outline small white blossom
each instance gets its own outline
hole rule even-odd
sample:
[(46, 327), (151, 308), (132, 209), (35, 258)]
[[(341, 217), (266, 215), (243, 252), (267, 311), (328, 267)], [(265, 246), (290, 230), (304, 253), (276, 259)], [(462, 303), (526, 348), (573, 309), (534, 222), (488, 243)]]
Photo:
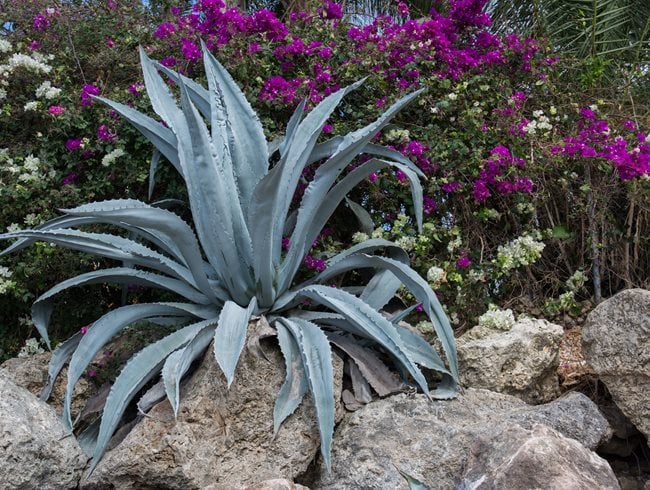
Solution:
[(457, 101), (458, 95), (454, 92), (450, 93), (448, 95), (449, 100), (455, 101), (456, 99)]
[(20, 53), (14, 53), (8, 61), (8, 66), (10, 71), (21, 67), (29, 71), (36, 73), (42, 73), (46, 74), (51, 73), (52, 67), (46, 63), (44, 57), (40, 55), (37, 52), (30, 56)]
[(517, 238), (505, 245), (499, 246), (498, 248), (496, 261), (500, 268), (502, 273), (506, 273), (521, 266), (526, 266), (532, 264), (540, 257), (545, 245), (543, 242), (537, 240), (530, 235), (525, 235)]
[(124, 155), (125, 155), (125, 153), (123, 149), (119, 148), (117, 148), (104, 156), (101, 163), (103, 167), (107, 167), (111, 165), (118, 158)]
[(36, 89), (35, 94), (37, 98), (44, 98), (50, 100), (58, 97), (61, 92), (61, 89), (52, 86), (50, 81), (45, 81)]
[(6, 53), (12, 50), (12, 45), (9, 41), (0, 38), (0, 53)]
[(374, 239), (383, 238), (384, 234), (384, 232), (383, 228), (379, 227), (372, 232), (371, 237), (372, 238)]
[(511, 309), (501, 310), (494, 305), (489, 305), (488, 310), (478, 318), (478, 325), (499, 330), (510, 330), (515, 322), (515, 318)]
[(25, 112), (34, 111), (38, 108), (38, 101), (29, 101), (31, 102), (27, 102), (24, 106), (24, 110)]
[(368, 240), (369, 238), (370, 237), (366, 234), (361, 232), (357, 232), (353, 234), (352, 238), (352, 242), (356, 244), (361, 243)]
[(34, 338), (30, 338), (26, 340), (24, 347), (23, 346), (17, 356), (21, 358), (27, 357), (38, 354), (41, 354), (45, 352), (43, 348), (41, 347), (40, 343), (41, 341)]
[(437, 266), (433, 266), (428, 269), (427, 274), (427, 280), (432, 286), (436, 287), (445, 282), (446, 280), (446, 274), (445, 270)]
[(407, 251), (411, 251), (415, 247), (416, 241), (415, 237), (409, 236), (403, 236), (396, 241), (396, 245), (402, 248)]

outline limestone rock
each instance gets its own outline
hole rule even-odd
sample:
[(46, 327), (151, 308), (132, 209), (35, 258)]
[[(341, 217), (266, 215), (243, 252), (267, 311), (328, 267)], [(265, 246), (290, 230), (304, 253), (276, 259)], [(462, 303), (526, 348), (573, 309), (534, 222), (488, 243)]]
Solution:
[(67, 433), (53, 409), (23, 388), (16, 385), (4, 371), (0, 370), (0, 481), (3, 489), (39, 489), (39, 490), (76, 488), (87, 460), (74, 438)]
[(562, 327), (543, 320), (529, 319), (521, 319), (508, 332), (479, 326), (475, 327), (457, 340), (460, 376), (462, 384), (469, 387), (486, 389), (519, 397), (528, 403), (536, 404), (548, 402), (557, 397), (559, 393), (557, 370), (559, 363), (559, 348), (563, 333)]
[[(284, 361), (277, 345), (269, 341), (263, 341), (266, 358), (245, 349), (237, 366), (234, 382), (229, 389), (210, 347), (199, 367), (182, 386), (180, 408), (177, 421), (167, 400), (162, 401), (151, 410), (148, 417), (139, 422), (117, 447), (106, 454), (90, 478), (83, 481), (81, 487), (89, 489), (119, 488), (124, 490), (135, 489), (200, 489), (212, 484), (228, 485), (232, 488), (255, 484), (262, 481), (283, 478), (291, 480), (305, 471), (319, 450), (320, 440), (313, 404), (310, 397), (306, 396), (299, 408), (284, 423), (274, 439), (273, 432), (273, 409), (276, 396), (285, 376)], [(335, 356), (334, 369), (338, 419), (343, 416), (340, 402), (343, 362)]]
[(309, 490), (309, 488), (285, 479), (274, 479), (272, 480), (268, 480), (255, 484), (236, 487), (229, 485), (214, 484), (206, 487), (202, 490)]
[(598, 406), (582, 393), (571, 392), (547, 404), (532, 407), (528, 406), (514, 411), (507, 416), (507, 420), (513, 422), (524, 428), (529, 429), (538, 424), (542, 424), (552, 428), (560, 433), (577, 441), (588, 449), (595, 450), (612, 437), (612, 430), (606, 418), (600, 411)]
[[(587, 405), (581, 397), (572, 397), (555, 406), (529, 406), (516, 397), (477, 389), (467, 389), (455, 399), (431, 402), (423, 395), (401, 394), (371, 403), (347, 417), (337, 428), (332, 449), (332, 472), (328, 474), (321, 463), (318, 472), (312, 481), (305, 482), (312, 490), (393, 489), (409, 489), (406, 480), (400, 475), (399, 470), (438, 490), (457, 488), (462, 480), (473, 450), (480, 441), (500, 438), (504, 434), (516, 430), (518, 434), (533, 434), (537, 420), (544, 420), (558, 431), (568, 430), (575, 405), (576, 425), (589, 426), (595, 419), (597, 428), (589, 427), (589, 442), (604, 437), (598, 428), (603, 422), (593, 415), (594, 407), (587, 410), (578, 406)], [(600, 459), (593, 459), (595, 471), (601, 472)], [(562, 408), (567, 410), (560, 419), (555, 420)], [(577, 441), (572, 447), (582, 447)], [(501, 488), (518, 488), (510, 485)]]
[(517, 426), (503, 427), (482, 436), (472, 449), (460, 488), (469, 488), (479, 490), (493, 490), (506, 488), (521, 489), (553, 489), (573, 490), (618, 489), (619, 485), (615, 475), (606, 461), (584, 447), (574, 440), (564, 437), (546, 426), (536, 425), (531, 431)]
[[(4, 362), (0, 367), (8, 377), (17, 385), (26, 389), (38, 397), (47, 381), (48, 377), (48, 370), (51, 353), (46, 353), (20, 358), (13, 358)], [(76, 384), (71, 407), (73, 417), (83, 409), (87, 401), (97, 390), (95, 386), (83, 377)], [(48, 403), (54, 407), (57, 413), (61, 415), (67, 380), (67, 366), (59, 375), (54, 386)]]
[(641, 432), (650, 440), (650, 291), (639, 289), (630, 289), (622, 292), (598, 305), (588, 316), (582, 331), (583, 351), (585, 358), (608, 388), (614, 402), (636, 427)]

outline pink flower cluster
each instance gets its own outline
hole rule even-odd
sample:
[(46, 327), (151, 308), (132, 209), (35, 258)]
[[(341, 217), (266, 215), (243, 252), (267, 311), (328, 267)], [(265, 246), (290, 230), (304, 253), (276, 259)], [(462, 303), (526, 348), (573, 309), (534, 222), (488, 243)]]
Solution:
[(525, 167), (525, 160), (513, 156), (508, 148), (500, 145), (493, 149), (489, 158), (485, 161), (477, 179), (473, 183), (472, 195), (475, 201), (479, 203), (487, 200), (495, 191), (501, 195), (506, 195), (518, 192), (521, 193), (531, 193), (533, 190), (533, 183), (529, 178), (517, 175), (510, 178), (506, 177), (511, 174), (516, 174), (516, 169)]
[(591, 108), (581, 108), (580, 113), (581, 119), (578, 124), (578, 133), (574, 136), (570, 135), (565, 137), (563, 146), (554, 146), (551, 153), (572, 158), (600, 158), (609, 161), (616, 170), (622, 180), (630, 180), (637, 177), (650, 175), (650, 138), (640, 132), (635, 133), (636, 126), (632, 121), (627, 121), (622, 125), (630, 134), (627, 139), (620, 135), (615, 136), (611, 130), (607, 121), (599, 118)]

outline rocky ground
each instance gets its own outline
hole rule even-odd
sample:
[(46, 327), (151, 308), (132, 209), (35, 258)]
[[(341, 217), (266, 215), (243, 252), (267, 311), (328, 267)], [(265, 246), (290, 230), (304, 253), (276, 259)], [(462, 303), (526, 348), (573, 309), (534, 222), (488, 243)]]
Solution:
[[(600, 304), (583, 323), (568, 330), (543, 320), (523, 319), (506, 332), (476, 327), (457, 340), (464, 389), (454, 400), (430, 401), (424, 395), (408, 392), (368, 402), (339, 403), (330, 472), (318, 457), (319, 437), (310, 400), (306, 401), (274, 437), (272, 427), (273, 399), (283, 379), (282, 357), (272, 339), (263, 344), (264, 354), (247, 350), (238, 367), (234, 383), (228, 390), (211, 355), (207, 355), (183, 386), (183, 400), (177, 420), (166, 400), (154, 405), (146, 417), (138, 416), (115, 434), (112, 447), (91, 476), (86, 469), (87, 459), (74, 439), (66, 435), (55, 414), (63, 394), (61, 380), (53, 387), (52, 408), (36, 398), (47, 378), (48, 354), (7, 361), (0, 370), (0, 473), (6, 488), (162, 489), (169, 488), (225, 490), (354, 489), (409, 488), (408, 480), (437, 489), (545, 488), (550, 489), (650, 489), (650, 411), (650, 292), (630, 289)], [(98, 400), (92, 383), (84, 383), (76, 392), (73, 411), (93, 418)], [(337, 401), (345, 389), (343, 363), (335, 360)]]

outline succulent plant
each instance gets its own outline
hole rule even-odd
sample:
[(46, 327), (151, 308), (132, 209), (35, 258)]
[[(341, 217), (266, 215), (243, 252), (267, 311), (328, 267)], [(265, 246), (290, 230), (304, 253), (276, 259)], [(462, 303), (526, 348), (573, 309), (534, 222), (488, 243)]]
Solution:
[[(321, 129), (344, 96), (359, 86), (362, 81), (329, 95), (306, 114), (304, 101), (290, 118), (284, 139), (267, 144), (260, 121), (236, 83), (204, 46), (204, 60), (208, 89), (148, 58), (141, 49), (141, 60), (146, 88), (154, 110), (165, 124), (122, 104), (96, 96), (134, 125), (156, 147), (151, 169), (152, 182), (160, 155), (164, 156), (186, 181), (193, 227), (164, 207), (126, 198), (81, 205), (34, 229), (2, 234), (0, 239), (17, 239), (2, 254), (16, 251), (38, 240), (122, 262), (123, 266), (91, 271), (59, 283), (36, 300), (32, 311), (34, 324), (49, 347), (48, 326), (53, 308), (52, 297), (67, 288), (102, 282), (142, 285), (175, 293), (179, 301), (123, 305), (96, 320), (85, 334), (76, 334), (54, 350), (49, 370), (49, 380), (43, 394), (47, 398), (57, 375), (69, 360), (63, 421), (71, 431), (73, 427), (70, 408), (74, 386), (98, 352), (125, 327), (146, 320), (179, 327), (174, 332), (147, 346), (131, 358), (113, 383), (100, 421), (79, 436), (90, 449), (95, 469), (128, 404), (150, 381), (162, 373), (165, 391), (175, 413), (179, 410), (179, 383), (191, 364), (212, 344), (217, 362), (230, 385), (245, 342), (250, 318), (263, 316), (274, 329), (286, 364), (286, 378), (278, 393), (273, 416), (275, 432), (309, 392), (314, 399), (324, 461), (329, 468), (334, 419), (333, 373), (330, 342), (351, 357), (360, 375), (382, 396), (392, 391), (383, 358), (389, 358), (401, 373), (433, 398), (452, 398), (458, 381), (457, 360), (452, 329), (436, 297), (425, 280), (408, 267), (408, 255), (393, 243), (378, 239), (367, 240), (329, 259), (325, 270), (303, 284), (294, 284), (297, 272), (312, 243), (350, 190), (378, 169), (392, 166), (402, 171), (410, 181), (418, 226), (422, 221), (422, 193), (419, 168), (399, 153), (369, 142), (419, 91), (403, 97), (372, 123), (349, 134), (318, 143)], [(447, 364), (428, 342), (398, 323), (403, 315), (389, 319), (378, 312), (404, 283), (434, 324)], [(334, 288), (327, 285), (335, 276), (360, 268), (375, 270), (370, 282), (363, 288)], [(321, 161), (296, 210), (290, 208), (304, 167)], [(435, 390), (430, 391), (420, 366), (438, 371), (443, 378)], [(123, 231), (119, 235), (80, 230), (84, 225), (112, 225)], [(169, 77), (180, 89), (180, 106), (161, 75)], [(351, 170), (348, 165), (361, 152), (373, 157)], [(284, 233), (290, 236), (288, 252), (281, 252)], [(277, 151), (279, 155), (274, 166), (268, 160)]]

